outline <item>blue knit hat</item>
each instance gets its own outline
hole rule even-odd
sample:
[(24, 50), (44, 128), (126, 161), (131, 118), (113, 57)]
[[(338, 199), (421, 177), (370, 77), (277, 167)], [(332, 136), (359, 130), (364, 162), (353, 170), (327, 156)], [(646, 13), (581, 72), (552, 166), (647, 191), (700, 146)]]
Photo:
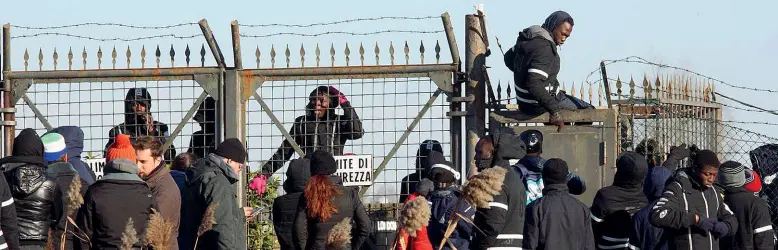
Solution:
[(66, 150), (66, 145), (64, 137), (58, 133), (47, 133), (40, 138), (43, 143), (44, 147), (44, 157), (45, 161), (50, 162), (55, 161), (61, 158), (65, 154)]

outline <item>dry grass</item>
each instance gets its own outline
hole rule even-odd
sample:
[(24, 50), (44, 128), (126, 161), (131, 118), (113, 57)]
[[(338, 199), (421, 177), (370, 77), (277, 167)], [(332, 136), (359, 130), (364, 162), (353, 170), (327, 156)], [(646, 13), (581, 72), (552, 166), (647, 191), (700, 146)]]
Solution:
[(215, 221), (215, 212), (219, 205), (219, 202), (214, 202), (207, 207), (204, 213), (202, 218), (201, 223), (198, 228), (197, 236), (195, 241), (194, 248), (196, 250), (199, 239), (203, 234), (211, 230), (213, 226), (216, 222)]
[(428, 225), (430, 218), (431, 214), (430, 207), (427, 201), (424, 197), (416, 197), (415, 199), (405, 204), (400, 212), (399, 222), (402, 229), (412, 237), (416, 237), (418, 231), (423, 227)]
[(151, 246), (155, 249), (169, 249), (172, 243), (171, 238), (173, 234), (174, 225), (170, 222), (165, 220), (159, 212), (152, 208), (152, 212), (147, 226), (145, 238)]
[(325, 249), (328, 250), (337, 250), (350, 249), (351, 238), (352, 222), (352, 218), (345, 218), (340, 222), (335, 225), (330, 232), (327, 239)]
[(121, 238), (122, 244), (120, 248), (120, 250), (132, 250), (134, 245), (138, 242), (137, 233), (132, 218), (129, 218), (126, 224)]
[(66, 216), (72, 217), (80, 208), (84, 201), (83, 197), (81, 195), (81, 191), (82, 187), (80, 179), (77, 175), (72, 181), (69, 186), (67, 195), (68, 205), (67, 203), (68, 215)]
[(506, 168), (497, 167), (484, 170), (477, 175), (473, 176), (469, 182), (463, 187), (463, 194), (466, 201), (470, 204), (478, 208), (489, 208), (488, 202), (493, 201), (495, 195), (499, 194), (502, 190), (502, 186), (507, 172)]
[(45, 247), (45, 250), (55, 250), (55, 239), (54, 235), (53, 230), (49, 229), (48, 232), (47, 243)]

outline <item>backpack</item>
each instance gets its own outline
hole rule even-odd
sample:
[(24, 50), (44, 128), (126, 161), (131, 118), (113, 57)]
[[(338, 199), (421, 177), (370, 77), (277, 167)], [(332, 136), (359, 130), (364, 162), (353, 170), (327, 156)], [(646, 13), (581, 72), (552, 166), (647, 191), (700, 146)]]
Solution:
[(525, 187), (526, 193), (526, 204), (529, 204), (534, 201), (542, 197), (543, 195), (542, 190), (543, 192), (544, 185), (541, 173), (536, 173), (528, 170), (523, 164), (517, 163), (515, 167)]

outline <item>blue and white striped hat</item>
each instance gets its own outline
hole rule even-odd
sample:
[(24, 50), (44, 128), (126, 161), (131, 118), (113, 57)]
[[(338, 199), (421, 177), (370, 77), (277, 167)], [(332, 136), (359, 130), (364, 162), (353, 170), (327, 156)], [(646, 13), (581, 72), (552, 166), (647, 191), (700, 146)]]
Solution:
[(41, 141), (43, 142), (44, 146), (44, 159), (48, 162), (55, 161), (59, 159), (65, 154), (66, 150), (66, 145), (64, 137), (58, 133), (47, 133), (41, 137)]

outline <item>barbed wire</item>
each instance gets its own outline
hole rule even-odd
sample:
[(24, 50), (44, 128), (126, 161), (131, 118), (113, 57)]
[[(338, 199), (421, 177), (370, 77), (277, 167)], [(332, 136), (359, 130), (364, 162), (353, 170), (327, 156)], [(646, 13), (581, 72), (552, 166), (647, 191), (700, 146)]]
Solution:
[(28, 34), (22, 35), (12, 36), (12, 39), (30, 38), (44, 36), (60, 36), (76, 38), (88, 40), (100, 41), (104, 42), (109, 41), (121, 41), (126, 42), (159, 38), (163, 38), (168, 37), (178, 39), (189, 39), (202, 36), (202, 34), (196, 34), (185, 36), (181, 36), (174, 34), (165, 34), (149, 36), (142, 37), (128, 38), (115, 37), (109, 38), (100, 38), (73, 34), (56, 32), (43, 32), (41, 33)]
[(272, 33), (263, 35), (254, 35), (240, 34), (241, 37), (252, 38), (265, 38), (269, 37), (287, 35), (292, 36), (315, 37), (319, 36), (340, 34), (343, 35), (362, 36), (389, 33), (395, 33), (418, 34), (431, 34), (442, 33), (442, 30), (381, 30), (383, 31), (366, 32), (362, 33), (358, 32), (336, 31), (332, 31), (317, 33), (307, 33), (285, 32)]
[(284, 24), (280, 23), (264, 24), (241, 24), (238, 26), (245, 27), (249, 27), (253, 28), (258, 27), (277, 27), (300, 28), (305, 28), (319, 26), (326, 26), (347, 23), (367, 21), (388, 20), (415, 20), (436, 19), (441, 17), (439, 16), (420, 16), (416, 17), (400, 16), (383, 16), (381, 17), (365, 18), (361, 18), (342, 20), (330, 22), (326, 22), (306, 24)]
[(11, 25), (11, 27), (15, 28), (31, 30), (44, 30), (59, 29), (79, 27), (86, 26), (110, 26), (127, 28), (140, 29), (148, 29), (152, 30), (157, 29), (166, 29), (199, 24), (196, 22), (189, 22), (170, 25), (160, 26), (143, 26), (127, 24), (113, 23), (87, 22), (85, 23), (72, 24), (57, 26), (48, 26), (40, 27), (17, 25)]

